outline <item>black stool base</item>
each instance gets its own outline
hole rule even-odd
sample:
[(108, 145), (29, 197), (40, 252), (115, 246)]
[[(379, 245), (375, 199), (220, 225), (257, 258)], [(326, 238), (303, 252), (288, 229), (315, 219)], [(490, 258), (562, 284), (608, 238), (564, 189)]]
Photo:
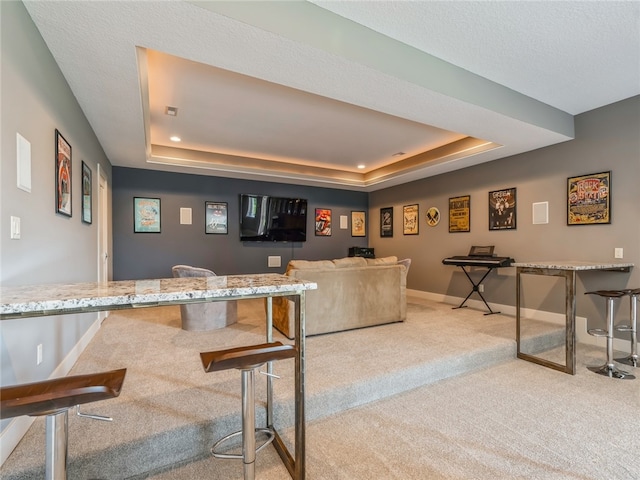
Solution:
[(638, 367), (638, 356), (636, 355), (629, 355), (629, 356), (622, 358), (614, 359), (618, 362), (629, 366)]
[(613, 365), (606, 364), (599, 367), (586, 367), (591, 371), (598, 374), (611, 378), (624, 379), (635, 379), (635, 376), (625, 371), (620, 370)]

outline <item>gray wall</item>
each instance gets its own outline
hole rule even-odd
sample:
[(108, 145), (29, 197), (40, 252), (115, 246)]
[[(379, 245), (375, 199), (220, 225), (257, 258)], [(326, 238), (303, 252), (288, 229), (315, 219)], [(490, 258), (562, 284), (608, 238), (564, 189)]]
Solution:
[[(578, 276), (578, 313), (597, 323), (604, 314), (604, 302), (599, 299), (582, 296), (584, 291), (603, 288), (639, 287), (640, 283), (640, 150), (640, 96), (579, 115), (575, 118), (576, 134), (575, 140), (466, 169), (429, 178), (372, 193), (369, 198), (370, 242), (378, 255), (396, 255), (413, 259), (408, 279), (409, 288), (434, 293), (465, 298), (471, 287), (460, 268), (442, 265), (442, 259), (454, 255), (466, 255), (471, 245), (495, 245), (497, 255), (513, 257), (517, 261), (572, 260), (614, 262), (614, 247), (624, 248), (624, 261), (635, 263), (636, 267), (630, 274), (610, 273), (585, 273)], [(567, 177), (604, 171), (612, 171), (612, 224), (578, 226), (567, 226), (566, 201)], [(488, 192), (511, 187), (517, 188), (517, 230), (488, 231)], [(515, 305), (515, 268), (505, 268), (493, 272), (484, 282), (487, 301), (507, 305)], [(448, 198), (460, 195), (471, 195), (471, 231), (467, 233), (448, 233)], [(556, 312), (563, 312), (562, 296), (553, 295), (554, 286), (538, 285), (535, 292), (528, 288), (527, 307)], [(420, 210), (419, 236), (402, 236), (402, 205), (418, 203)], [(379, 238), (379, 208), (394, 206), (394, 237)], [(549, 202), (549, 224), (532, 225), (532, 206), (533, 202)], [(443, 217), (436, 227), (427, 226), (424, 214), (431, 205), (437, 207)]]
[[(350, 211), (368, 211), (368, 193), (233, 179), (113, 167), (113, 208), (114, 280), (170, 277), (172, 265), (187, 264), (208, 268), (221, 275), (256, 273), (283, 273), (290, 259), (306, 259), (310, 260), (346, 257), (350, 246), (367, 246), (368, 237), (352, 237), (350, 227)], [(308, 202), (307, 227), (307, 241), (288, 243), (260, 242), (240, 242), (239, 237), (239, 193), (265, 194), (274, 196), (306, 198)], [(134, 233), (133, 228), (133, 197), (161, 198), (161, 233)], [(228, 203), (228, 235), (205, 234), (205, 201), (224, 202)], [(314, 213), (316, 208), (332, 209), (332, 236), (314, 236)], [(192, 208), (192, 225), (180, 225), (180, 208)], [(267, 267), (267, 256), (281, 256), (281, 268)], [(349, 218), (349, 229), (339, 229), (339, 218), (342, 214)]]
[[(81, 160), (85, 161), (93, 171), (93, 187), (94, 199), (97, 192), (97, 163), (111, 176), (111, 166), (61, 73), (21, 2), (0, 2), (2, 71), (1, 76), (1, 124), (0, 255), (0, 281), (3, 286), (26, 284), (91, 281), (97, 280), (97, 223), (89, 225), (81, 222)], [(0, 321), (0, 381), (3, 385), (47, 379), (63, 361), (96, 318), (96, 314)], [(72, 218), (55, 214), (54, 168), (55, 150), (55, 128), (61, 132), (72, 147)], [(16, 132), (31, 142), (31, 193), (18, 189), (16, 179)], [(21, 217), (22, 239), (10, 240), (10, 216)], [(43, 343), (43, 363), (36, 366), (36, 347)], [(94, 207), (94, 221), (97, 214)]]

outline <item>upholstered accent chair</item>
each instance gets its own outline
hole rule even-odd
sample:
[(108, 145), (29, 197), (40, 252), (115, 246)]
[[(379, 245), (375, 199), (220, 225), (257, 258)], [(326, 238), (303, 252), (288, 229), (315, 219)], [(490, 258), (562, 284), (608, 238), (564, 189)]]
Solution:
[[(237, 322), (237, 300), (232, 301), (220, 301), (188, 304), (180, 306), (182, 323), (182, 329), (192, 331), (201, 331), (222, 328)], [(185, 265), (177, 265), (172, 267), (172, 273), (175, 278), (196, 277), (206, 277), (217, 276), (212, 270)]]

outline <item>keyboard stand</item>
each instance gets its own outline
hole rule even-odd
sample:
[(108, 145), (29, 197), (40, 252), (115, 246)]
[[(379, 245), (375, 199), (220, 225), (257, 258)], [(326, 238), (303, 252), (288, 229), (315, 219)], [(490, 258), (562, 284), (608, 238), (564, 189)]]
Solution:
[(482, 300), (489, 311), (483, 315), (490, 315), (500, 313), (499, 311), (493, 311), (483, 296), (478, 287), (491, 271), (493, 269), (498, 267), (490, 266), (485, 266), (482, 268), (487, 268), (487, 270), (482, 277), (478, 282), (474, 282), (473, 280), (467, 271), (464, 265), (458, 265), (462, 270), (465, 274), (469, 281), (473, 287), (471, 291), (458, 307), (453, 307), (453, 309), (466, 308), (465, 304), (470, 297), (474, 292), (478, 294)]

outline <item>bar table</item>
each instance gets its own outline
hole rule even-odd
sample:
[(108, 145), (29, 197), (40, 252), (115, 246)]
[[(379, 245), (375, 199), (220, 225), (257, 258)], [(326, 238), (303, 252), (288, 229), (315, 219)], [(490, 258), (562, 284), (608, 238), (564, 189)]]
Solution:
[[(576, 367), (575, 336), (576, 298), (576, 277), (578, 273), (587, 271), (606, 272), (629, 272), (634, 265), (633, 263), (602, 263), (571, 261), (545, 261), (543, 262), (517, 262), (512, 264), (516, 269), (516, 326), (517, 358), (539, 364), (569, 374), (575, 374)], [(521, 276), (525, 274), (560, 277), (564, 278), (565, 294), (565, 365), (538, 357), (521, 351), (521, 313), (522, 281)]]
[[(252, 298), (267, 298), (266, 341), (271, 342), (273, 337), (272, 310), (272, 297), (287, 296), (295, 303), (295, 436), (294, 455), (291, 454), (277, 431), (274, 446), (291, 476), (295, 480), (305, 480), (305, 291), (317, 289), (317, 283), (295, 279), (281, 274), (254, 274), (245, 275), (187, 278), (170, 278), (92, 283), (53, 284), (0, 287), (0, 320), (147, 307), (215, 301), (238, 300)], [(267, 382), (267, 426), (273, 428), (272, 389), (270, 376)], [(54, 478), (61, 479), (65, 478), (60, 471)]]

